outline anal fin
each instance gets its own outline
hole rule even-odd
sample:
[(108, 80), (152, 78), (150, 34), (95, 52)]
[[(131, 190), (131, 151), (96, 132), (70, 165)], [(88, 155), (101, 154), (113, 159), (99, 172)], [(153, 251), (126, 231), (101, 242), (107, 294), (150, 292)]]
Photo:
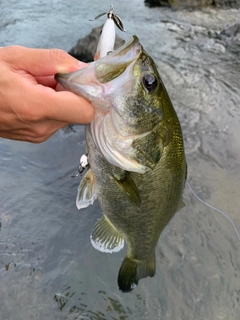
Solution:
[(121, 250), (124, 246), (124, 240), (121, 235), (107, 217), (107, 216), (103, 215), (97, 222), (95, 225), (90, 238), (92, 244), (94, 248), (102, 252), (109, 253), (117, 252)]

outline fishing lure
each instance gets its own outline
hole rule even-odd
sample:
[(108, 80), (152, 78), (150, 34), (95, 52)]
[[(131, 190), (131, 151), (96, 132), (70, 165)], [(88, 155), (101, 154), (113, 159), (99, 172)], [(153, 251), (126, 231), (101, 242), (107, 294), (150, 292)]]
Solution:
[(90, 21), (93, 21), (107, 14), (107, 19), (104, 24), (99, 40), (96, 53), (93, 60), (97, 60), (105, 56), (114, 49), (115, 37), (116, 36), (115, 31), (115, 27), (116, 25), (120, 31), (125, 32), (127, 31), (124, 29), (122, 21), (119, 16), (115, 13), (113, 9), (113, 5), (110, 5), (110, 9), (109, 12), (105, 12), (100, 14)]
[(87, 154), (83, 154), (80, 159), (80, 163), (78, 168), (78, 172), (76, 174), (74, 173), (70, 176), (73, 178), (77, 177), (77, 176), (81, 175), (88, 166), (89, 165), (88, 162), (88, 154), (86, 153)]

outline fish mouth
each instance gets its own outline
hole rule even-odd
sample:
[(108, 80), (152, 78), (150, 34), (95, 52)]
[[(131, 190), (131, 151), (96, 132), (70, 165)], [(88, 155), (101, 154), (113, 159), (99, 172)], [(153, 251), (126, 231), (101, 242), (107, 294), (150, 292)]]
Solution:
[(102, 96), (104, 89), (102, 85), (111, 81), (121, 75), (126, 69), (133, 61), (137, 60), (141, 53), (142, 47), (137, 36), (133, 35), (123, 46), (112, 52), (106, 56), (96, 61), (92, 62), (86, 67), (80, 70), (71, 73), (63, 74), (59, 73), (55, 75), (55, 80), (59, 83), (66, 89), (72, 92), (84, 97), (93, 103), (95, 99), (98, 99)]
[(138, 58), (139, 55), (142, 48), (137, 37), (138, 36), (132, 36), (126, 43), (115, 51), (100, 60), (96, 61), (96, 69), (95, 67), (96, 76), (99, 82), (104, 83), (108, 82), (114, 79), (123, 73), (129, 64)]

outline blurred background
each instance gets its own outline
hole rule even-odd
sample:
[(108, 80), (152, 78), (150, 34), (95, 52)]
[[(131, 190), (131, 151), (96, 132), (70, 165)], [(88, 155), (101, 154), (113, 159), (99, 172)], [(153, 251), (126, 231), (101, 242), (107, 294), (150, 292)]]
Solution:
[[(186, 188), (184, 196), (186, 207), (178, 212), (162, 233), (156, 250), (157, 262), (155, 277), (141, 280), (133, 292), (126, 294), (119, 292), (117, 285), (118, 271), (126, 251), (111, 255), (98, 252), (91, 245), (89, 237), (93, 226), (102, 213), (97, 202), (88, 208), (78, 211), (75, 205), (75, 199), (80, 177), (72, 179), (71, 174), (77, 171), (80, 156), (84, 153), (84, 126), (72, 126), (59, 131), (48, 141), (38, 145), (0, 139), (0, 320), (32, 319), (37, 320), (52, 319), (77, 320), (84, 319), (103, 320), (107, 319), (196, 320), (239, 320), (240, 308), (240, 268), (239, 241), (231, 225), (222, 215), (199, 202)], [(183, 130), (188, 167), (188, 179), (198, 196), (227, 213), (240, 231), (240, 172), (239, 168), (240, 150), (240, 66), (239, 51), (240, 47), (239, 8), (219, 9), (217, 5), (206, 7), (207, 3), (201, 2), (201, 9), (189, 10), (178, 10), (166, 7), (146, 7), (143, 0), (121, 1), (86, 1), (34, 0), (30, 1), (0, 0), (0, 47), (15, 44), (38, 48), (59, 48), (69, 51), (79, 39), (88, 35), (92, 29), (103, 24), (105, 17), (93, 22), (88, 20), (107, 10), (112, 2), (128, 33), (117, 32), (124, 40), (136, 33), (144, 47), (154, 60), (178, 114)]]

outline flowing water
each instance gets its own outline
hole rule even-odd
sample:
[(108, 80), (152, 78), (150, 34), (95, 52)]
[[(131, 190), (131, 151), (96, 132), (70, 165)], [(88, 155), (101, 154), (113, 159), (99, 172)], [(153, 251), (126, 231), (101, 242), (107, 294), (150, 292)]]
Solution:
[[(91, 246), (89, 237), (92, 228), (101, 213), (98, 203), (80, 211), (75, 207), (75, 199), (79, 178), (71, 179), (71, 174), (76, 171), (80, 157), (84, 151), (84, 126), (74, 126), (65, 130), (60, 130), (48, 141), (38, 145), (0, 139), (0, 320), (88, 319), (101, 320), (108, 319), (191, 320), (239, 320), (240, 308), (240, 244), (230, 224), (223, 216), (200, 203), (186, 189), (184, 199), (186, 207), (178, 212), (162, 233), (156, 250), (157, 264), (155, 277), (141, 280), (138, 287), (133, 292), (125, 294), (118, 291), (116, 277), (126, 251), (111, 255), (98, 252)], [(145, 7), (143, 0), (112, 1), (128, 32), (120, 35), (126, 39), (132, 34), (136, 34), (147, 51), (155, 61), (179, 116), (183, 129), (188, 166), (188, 179), (199, 196), (228, 213), (240, 231), (240, 172), (239, 168), (240, 150), (240, 66), (239, 57), (240, 39), (238, 34), (229, 37), (219, 34), (224, 27), (236, 23), (240, 14), (239, 10), (217, 11), (208, 9), (192, 12), (183, 11), (177, 12), (162, 8), (152, 9)], [(57, 47), (69, 51), (78, 39), (87, 35), (93, 27), (101, 25), (104, 20), (91, 22), (87, 20), (109, 9), (110, 2), (97, 0), (83, 1), (38, 0), (28, 1), (0, 0), (0, 46), (16, 44), (32, 47)]]

